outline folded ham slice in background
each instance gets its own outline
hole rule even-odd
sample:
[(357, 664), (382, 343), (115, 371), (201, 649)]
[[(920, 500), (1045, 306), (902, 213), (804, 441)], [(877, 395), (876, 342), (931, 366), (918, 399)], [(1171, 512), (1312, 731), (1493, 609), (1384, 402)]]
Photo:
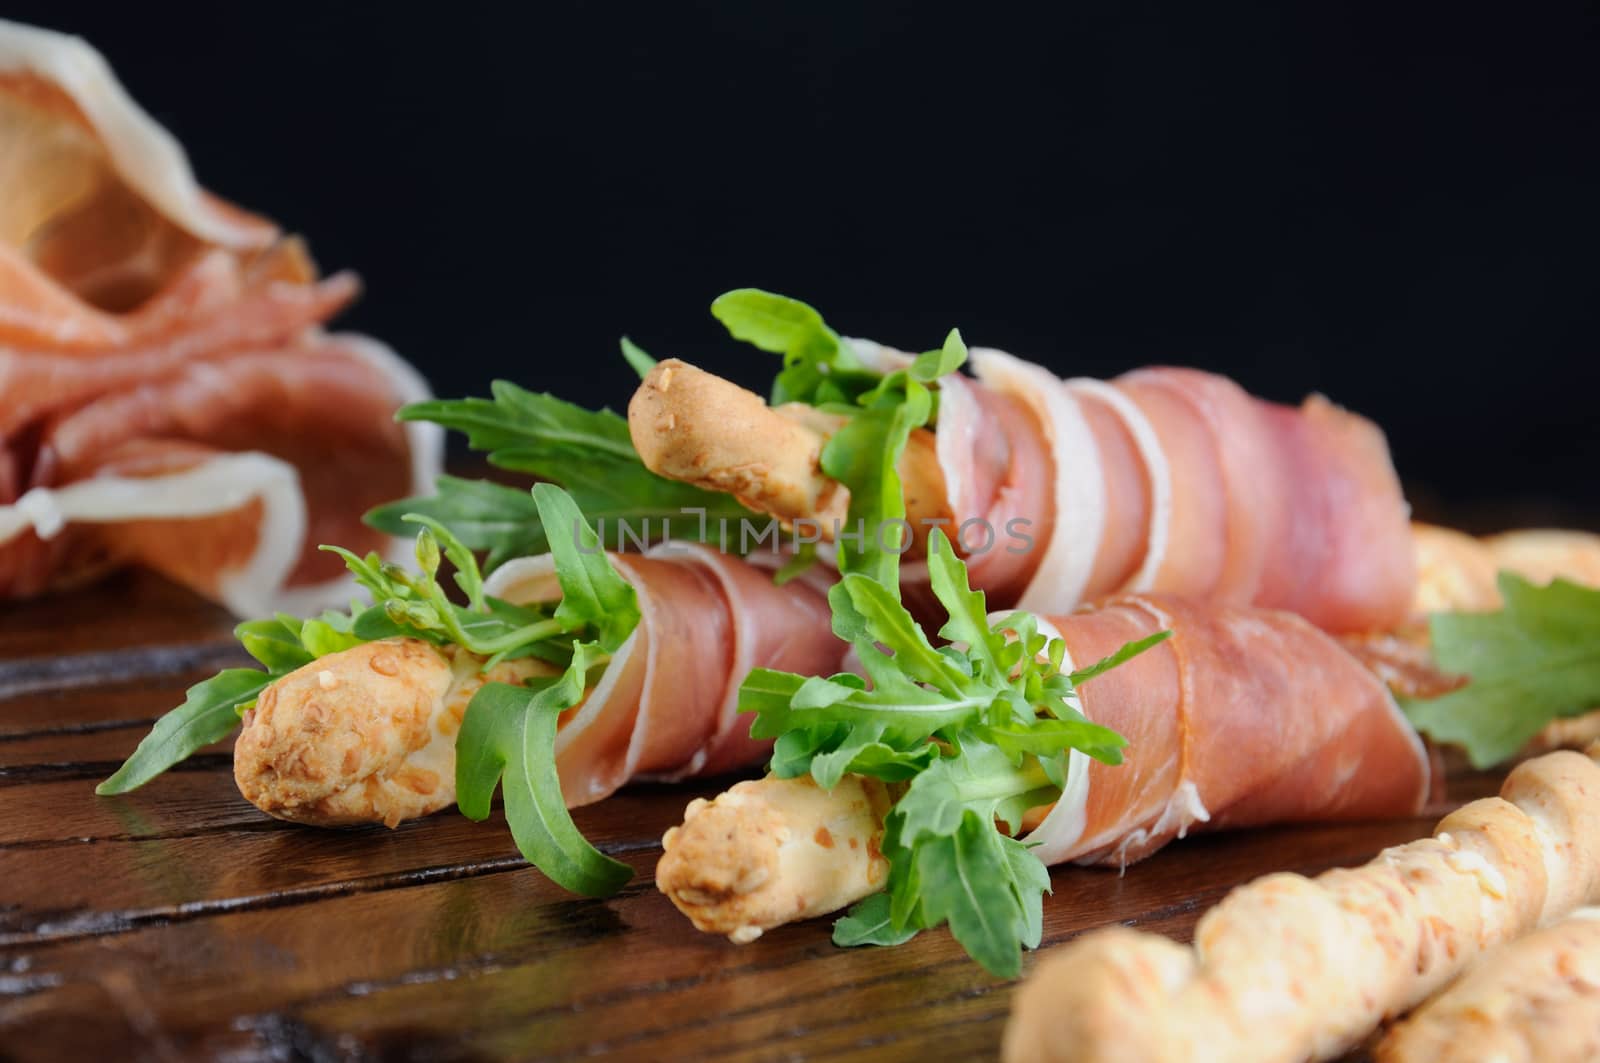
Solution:
[(315, 551), (318, 543), (337, 542), (359, 552), (386, 547), (388, 539), (360, 523), (363, 511), (383, 501), (432, 489), (443, 435), (435, 425), (393, 423), (398, 405), (428, 396), (423, 378), (385, 346), (364, 337), (326, 334), (319, 326), (355, 298), (359, 283), (348, 273), (321, 279), (302, 245), (270, 223), (212, 197), (197, 184), (181, 146), (127, 95), (100, 54), (80, 39), (0, 20), (0, 598), (28, 596), (93, 579), (108, 569), (134, 563), (156, 569), (243, 614), (310, 611), (344, 597), (349, 586), (338, 558)]

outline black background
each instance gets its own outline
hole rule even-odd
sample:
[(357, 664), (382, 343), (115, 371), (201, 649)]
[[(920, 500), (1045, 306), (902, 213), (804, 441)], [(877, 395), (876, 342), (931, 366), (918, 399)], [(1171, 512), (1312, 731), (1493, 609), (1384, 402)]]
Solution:
[(1600, 435), (1600, 265), (1600, 16), (1592, 5), (1326, 5), (1099, 4), (940, 13), (928, 5), (729, 3), (624, 5), (356, 4), (10, 4), (11, 16), (83, 34), (107, 55), (134, 96), (183, 140), (207, 186), (308, 236), (323, 267), (358, 269), (368, 294), (339, 324), (381, 336), (422, 368), (441, 394), (481, 393), (497, 375), (593, 404), (625, 405), (633, 377), (614, 352), (624, 331), (656, 356), (681, 355), (754, 384), (770, 376), (769, 356), (732, 343), (705, 309), (719, 291), (753, 284), (807, 299), (841, 331), (921, 350), (958, 324), (970, 343), (1003, 347), (1069, 374), (1109, 375), (1146, 362), (1191, 364), (1228, 372), (1258, 394), (1289, 401), (1316, 389), (1380, 421), (1419, 506), (1474, 513), (1475, 523), (1513, 525), (1531, 516), (1594, 522)]

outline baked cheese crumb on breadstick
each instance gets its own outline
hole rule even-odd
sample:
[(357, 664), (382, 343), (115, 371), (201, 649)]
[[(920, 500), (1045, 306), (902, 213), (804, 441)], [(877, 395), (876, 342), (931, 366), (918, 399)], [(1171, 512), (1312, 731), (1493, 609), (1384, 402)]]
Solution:
[[(647, 375), (629, 403), (628, 418), (632, 442), (646, 466), (659, 475), (732, 495), (749, 508), (789, 522), (814, 521), (823, 538), (832, 539), (836, 523), (844, 522), (849, 500), (849, 489), (821, 471), (822, 447), (846, 420), (798, 402), (771, 408), (757, 394), (675, 358), (660, 362)], [(914, 430), (898, 467), (910, 524), (920, 543), (930, 525), (923, 520), (950, 522), (949, 508), (932, 432)]]
[(1508, 775), (1500, 797), (1470, 803), (1443, 819), (1433, 837), (1387, 850), (1362, 868), (1334, 870), (1315, 879), (1289, 874), (1269, 875), (1234, 891), (1200, 921), (1190, 950), (1155, 936), (1116, 930), (1088, 934), (1045, 959), (1017, 993), (1003, 1048), (1007, 1060), (1289, 1060), (1334, 1058), (1357, 1044), (1387, 1018), (1403, 1013), (1444, 985), (1484, 951), (1560, 919), (1581, 905), (1600, 900), (1600, 765), (1600, 746), (1586, 756), (1565, 750), (1522, 763)]
[(1600, 535), (1583, 532), (1545, 529), (1521, 530), (1480, 538), (1445, 528), (1414, 522), (1412, 532), (1419, 578), (1413, 611), (1419, 618), (1433, 612), (1452, 611), (1476, 612), (1497, 610), (1503, 604), (1496, 577), (1504, 569), (1537, 584), (1546, 584), (1557, 578), (1600, 588)]
[(891, 802), (886, 787), (876, 780), (850, 775), (829, 792), (821, 789), (808, 777), (740, 782), (713, 800), (695, 799), (686, 809), (683, 825), (669, 829), (662, 840), (664, 854), (655, 873), (658, 887), (702, 931), (726, 935), (736, 943), (747, 943), (773, 927), (835, 911), (884, 886), (889, 866), (880, 849), (885, 814)]
[(1378, 1063), (1466, 1063), (1490, 1059), (1502, 1063), (1584, 1063), (1600, 1058), (1600, 909), (1585, 908), (1554, 925), (1486, 954), (1460, 979), (1390, 1031), (1375, 1051)]
[(482, 675), (483, 658), (460, 649), (443, 650), (420, 638), (399, 637), (366, 643), (317, 659), (268, 686), (245, 717), (234, 751), (234, 777), (242, 795), (266, 813), (280, 819), (325, 827), (381, 822), (389, 827), (448, 808), (456, 799), (455, 740), (471, 697), (487, 682), (519, 683), (533, 675), (554, 673), (544, 662), (526, 658), (503, 663)]

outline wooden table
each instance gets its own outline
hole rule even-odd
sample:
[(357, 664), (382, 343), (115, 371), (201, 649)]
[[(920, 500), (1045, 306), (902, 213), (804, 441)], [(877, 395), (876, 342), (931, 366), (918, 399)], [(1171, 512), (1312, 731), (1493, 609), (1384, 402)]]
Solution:
[[(242, 659), (221, 611), (151, 577), (128, 574), (78, 594), (30, 603), (0, 603), (0, 1060), (224, 1058), (238, 1060), (457, 1059), (611, 1057), (653, 1059), (945, 1059), (995, 1056), (1012, 987), (983, 974), (941, 930), (896, 949), (836, 950), (825, 921), (781, 929), (744, 948), (695, 932), (652, 885), (661, 833), (677, 821), (687, 799), (722, 787), (638, 787), (576, 814), (578, 824), (599, 847), (636, 867), (638, 878), (604, 902), (568, 896), (520, 860), (499, 817), (478, 825), (450, 812), (396, 829), (318, 830), (271, 821), (237, 795), (224, 742), (129, 797), (97, 798), (92, 792), (189, 684)], [(1379, 824), (1259, 831), (1183, 841), (1125, 874), (1058, 868), (1044, 918), (1047, 949), (1088, 928), (1119, 922), (1187, 939), (1198, 916), (1234, 885), (1273, 869), (1317, 872), (1430, 832), (1443, 806), (1417, 819)], [(1494, 791), (1495, 781), (1477, 776), (1457, 783), (1455, 800)]]

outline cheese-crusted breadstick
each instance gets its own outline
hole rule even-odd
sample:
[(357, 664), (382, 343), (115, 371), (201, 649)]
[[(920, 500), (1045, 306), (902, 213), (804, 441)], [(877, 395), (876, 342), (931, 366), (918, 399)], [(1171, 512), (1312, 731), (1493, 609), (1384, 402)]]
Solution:
[(1454, 530), (1414, 522), (1412, 535), (1419, 577), (1413, 612), (1419, 617), (1438, 611), (1493, 611), (1503, 605), (1496, 580), (1499, 570), (1509, 570), (1538, 585), (1560, 578), (1590, 586), (1600, 586), (1600, 535), (1574, 531), (1542, 529), (1512, 531), (1480, 539)]
[(1379, 1063), (1466, 1063), (1488, 1059), (1506, 1063), (1586, 1063), (1600, 1057), (1600, 909), (1586, 908), (1554, 925), (1486, 954), (1460, 979), (1386, 1034), (1375, 1054)]
[(1005, 1041), (1005, 1058), (1013, 1060), (1289, 1060), (1334, 1058), (1367, 1037), (1384, 1019), (1407, 1011), (1458, 974), (1474, 957), (1600, 898), (1600, 751), (1599, 745), (1586, 756), (1565, 750), (1522, 763), (1508, 775), (1500, 797), (1472, 802), (1443, 819), (1433, 837), (1385, 851), (1363, 868), (1335, 870), (1313, 880), (1290, 874), (1269, 875), (1234, 891), (1200, 921), (1191, 950), (1155, 937), (1124, 932), (1088, 934), (1044, 960), (1016, 995)]
[(703, 931), (727, 935), (737, 943), (748, 943), (772, 927), (834, 911), (885, 885), (889, 866), (880, 849), (884, 817), (891, 802), (885, 786), (876, 780), (847, 775), (831, 792), (820, 789), (808, 777), (740, 782), (712, 802), (697, 798), (686, 808), (684, 825), (666, 831), (656, 877), (658, 888)]
[[(836, 522), (844, 522), (850, 491), (821, 471), (821, 449), (846, 419), (798, 403), (771, 408), (756, 393), (674, 358), (653, 367), (629, 403), (628, 415), (631, 438), (644, 463), (657, 474), (735, 496), (745, 506), (788, 522), (815, 521), (822, 537), (832, 539)], [(919, 549), (932, 522), (950, 522), (949, 504), (932, 432), (915, 429), (898, 466), (910, 523)]]
[(549, 665), (527, 658), (499, 664), (487, 676), (480, 673), (484, 659), (462, 650), (445, 651), (419, 638), (394, 638), (362, 644), (314, 661), (263, 689), (255, 707), (246, 714), (234, 754), (235, 779), (241, 794), (263, 811), (281, 819), (325, 827), (380, 822), (390, 826), (449, 807), (455, 800), (455, 738), (472, 695), (487, 681), (518, 683), (532, 675), (550, 673)]

